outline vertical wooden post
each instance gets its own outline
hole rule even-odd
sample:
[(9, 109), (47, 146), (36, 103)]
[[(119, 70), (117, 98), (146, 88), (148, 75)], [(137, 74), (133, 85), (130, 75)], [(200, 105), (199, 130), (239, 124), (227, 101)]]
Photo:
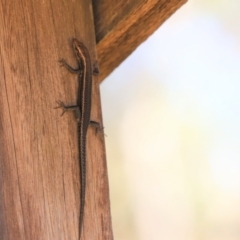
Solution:
[[(71, 41), (73, 37), (83, 41), (90, 51), (92, 59), (96, 61), (95, 42), (91, 4), (90, 0), (72, 1), (61, 1), (57, 0), (47, 1), (24, 0), (20, 1), (8, 1), (0, 0), (0, 154), (0, 239), (7, 240), (31, 240), (35, 239), (54, 240), (78, 239), (78, 228), (80, 200), (79, 169), (79, 157), (77, 139), (77, 125), (73, 114), (67, 114), (61, 117), (58, 110), (53, 109), (56, 105), (56, 100), (61, 100), (70, 104), (76, 104), (78, 83), (76, 77), (60, 67), (58, 60), (64, 58), (72, 65), (76, 64), (75, 57), (71, 47)], [(108, 185), (104, 145), (104, 137), (97, 135), (90, 127), (87, 138), (87, 180), (86, 203), (82, 240), (87, 239), (109, 240), (113, 239), (111, 227)], [(91, 119), (101, 122), (101, 110), (98, 84), (94, 77)]]

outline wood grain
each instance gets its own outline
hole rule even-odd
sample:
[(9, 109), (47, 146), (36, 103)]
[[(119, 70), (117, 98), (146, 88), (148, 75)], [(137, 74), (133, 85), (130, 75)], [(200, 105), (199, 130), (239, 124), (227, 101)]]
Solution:
[(100, 0), (98, 1), (93, 1), (94, 16), (98, 58), (100, 66), (101, 72), (99, 79), (100, 82), (105, 78), (122, 62), (144, 41), (167, 19), (188, 0), (136, 0), (132, 1), (118, 0), (113, 1), (111, 0)]
[[(79, 159), (77, 142), (77, 125), (73, 114), (65, 114), (62, 118), (59, 110), (53, 109), (56, 105), (56, 100), (61, 100), (68, 104), (76, 104), (77, 92), (77, 78), (64, 69), (60, 68), (58, 60), (64, 57), (71, 65), (76, 66), (76, 61), (71, 46), (71, 41), (74, 36), (85, 43), (90, 50), (92, 58), (96, 61), (95, 40), (90, 0), (75, 1), (63, 1), (59, 0), (45, 1), (26, 0), (18, 1), (10, 1), (0, 0), (0, 6), (0, 135), (0, 239), (7, 240), (31, 240), (35, 239), (54, 240), (78, 239), (79, 203), (80, 196), (79, 173)], [(113, 239), (111, 225), (107, 171), (103, 135), (96, 135), (94, 130), (90, 128), (87, 137), (87, 177), (86, 208), (83, 229), (82, 240), (87, 239)], [(101, 110), (98, 81), (94, 77), (92, 119), (101, 122)]]

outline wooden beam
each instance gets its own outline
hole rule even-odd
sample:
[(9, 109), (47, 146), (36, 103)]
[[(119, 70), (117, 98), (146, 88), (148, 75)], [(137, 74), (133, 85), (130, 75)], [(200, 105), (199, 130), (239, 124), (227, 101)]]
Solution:
[(101, 72), (99, 79), (100, 82), (105, 78), (140, 45), (144, 41), (167, 19), (188, 0), (137, 0), (129, 1), (121, 0), (117, 1), (107, 0), (100, 0), (98, 1), (93, 1), (94, 16), (97, 45), (97, 51)]
[[(76, 104), (78, 86), (77, 77), (71, 74), (64, 68), (60, 68), (59, 59), (64, 58), (72, 65), (76, 67), (76, 60), (72, 48), (71, 41), (73, 37), (83, 41), (90, 51), (93, 61), (96, 60), (94, 31), (90, 0), (74, 1), (36, 1), (32, 0), (12, 1), (0, 0), (0, 114), (0, 240), (29, 240), (38, 239), (53, 240), (78, 239), (79, 230), (80, 188), (77, 124), (73, 114), (66, 114), (60, 118), (61, 112), (53, 108), (57, 105), (55, 100), (61, 100), (68, 104)], [(84, 223), (81, 240), (90, 239), (109, 240), (113, 239), (111, 225), (107, 171), (103, 136), (96, 135), (94, 130), (89, 128), (87, 138), (87, 185)], [(102, 122), (98, 80), (94, 77), (92, 103), (92, 120)]]

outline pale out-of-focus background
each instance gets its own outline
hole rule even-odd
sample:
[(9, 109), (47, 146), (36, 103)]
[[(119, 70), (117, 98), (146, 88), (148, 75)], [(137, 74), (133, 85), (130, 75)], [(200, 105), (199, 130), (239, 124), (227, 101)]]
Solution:
[(234, 0), (190, 0), (168, 20), (119, 67), (102, 83), (101, 90), (105, 131), (110, 188), (113, 226), (115, 240), (240, 240), (240, 13), (240, 1)]

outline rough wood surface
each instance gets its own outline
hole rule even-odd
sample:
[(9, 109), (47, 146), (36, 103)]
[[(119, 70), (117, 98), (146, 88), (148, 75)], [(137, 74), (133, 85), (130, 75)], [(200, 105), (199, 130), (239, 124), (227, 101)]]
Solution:
[(102, 81), (106, 77), (123, 61), (144, 41), (168, 18), (188, 0), (135, 0), (131, 1), (119, 0), (111, 1), (113, 0), (100, 0), (98, 1), (93, 1), (94, 16), (98, 58), (101, 70), (101, 74), (98, 81)]
[[(76, 104), (77, 94), (77, 78), (60, 66), (58, 59), (65, 58), (71, 65), (76, 66), (76, 61), (71, 46), (71, 39), (75, 37), (84, 42), (91, 51), (92, 58), (96, 60), (95, 47), (95, 40), (90, 0), (74, 1), (37, 1), (33, 0), (11, 1), (0, 0), (0, 154), (0, 240), (35, 240), (39, 239), (48, 240), (78, 239), (79, 204), (80, 206), (79, 164), (77, 140), (77, 125), (73, 114), (66, 114), (60, 118), (61, 111), (54, 109), (57, 99), (69, 104)], [(109, 202), (108, 184), (103, 136), (97, 136), (94, 130), (89, 127), (87, 139), (87, 184), (85, 212), (82, 240), (87, 239), (109, 240), (113, 239), (112, 235)], [(93, 87), (93, 96), (92, 119), (101, 122), (101, 112), (98, 82), (95, 77)]]

